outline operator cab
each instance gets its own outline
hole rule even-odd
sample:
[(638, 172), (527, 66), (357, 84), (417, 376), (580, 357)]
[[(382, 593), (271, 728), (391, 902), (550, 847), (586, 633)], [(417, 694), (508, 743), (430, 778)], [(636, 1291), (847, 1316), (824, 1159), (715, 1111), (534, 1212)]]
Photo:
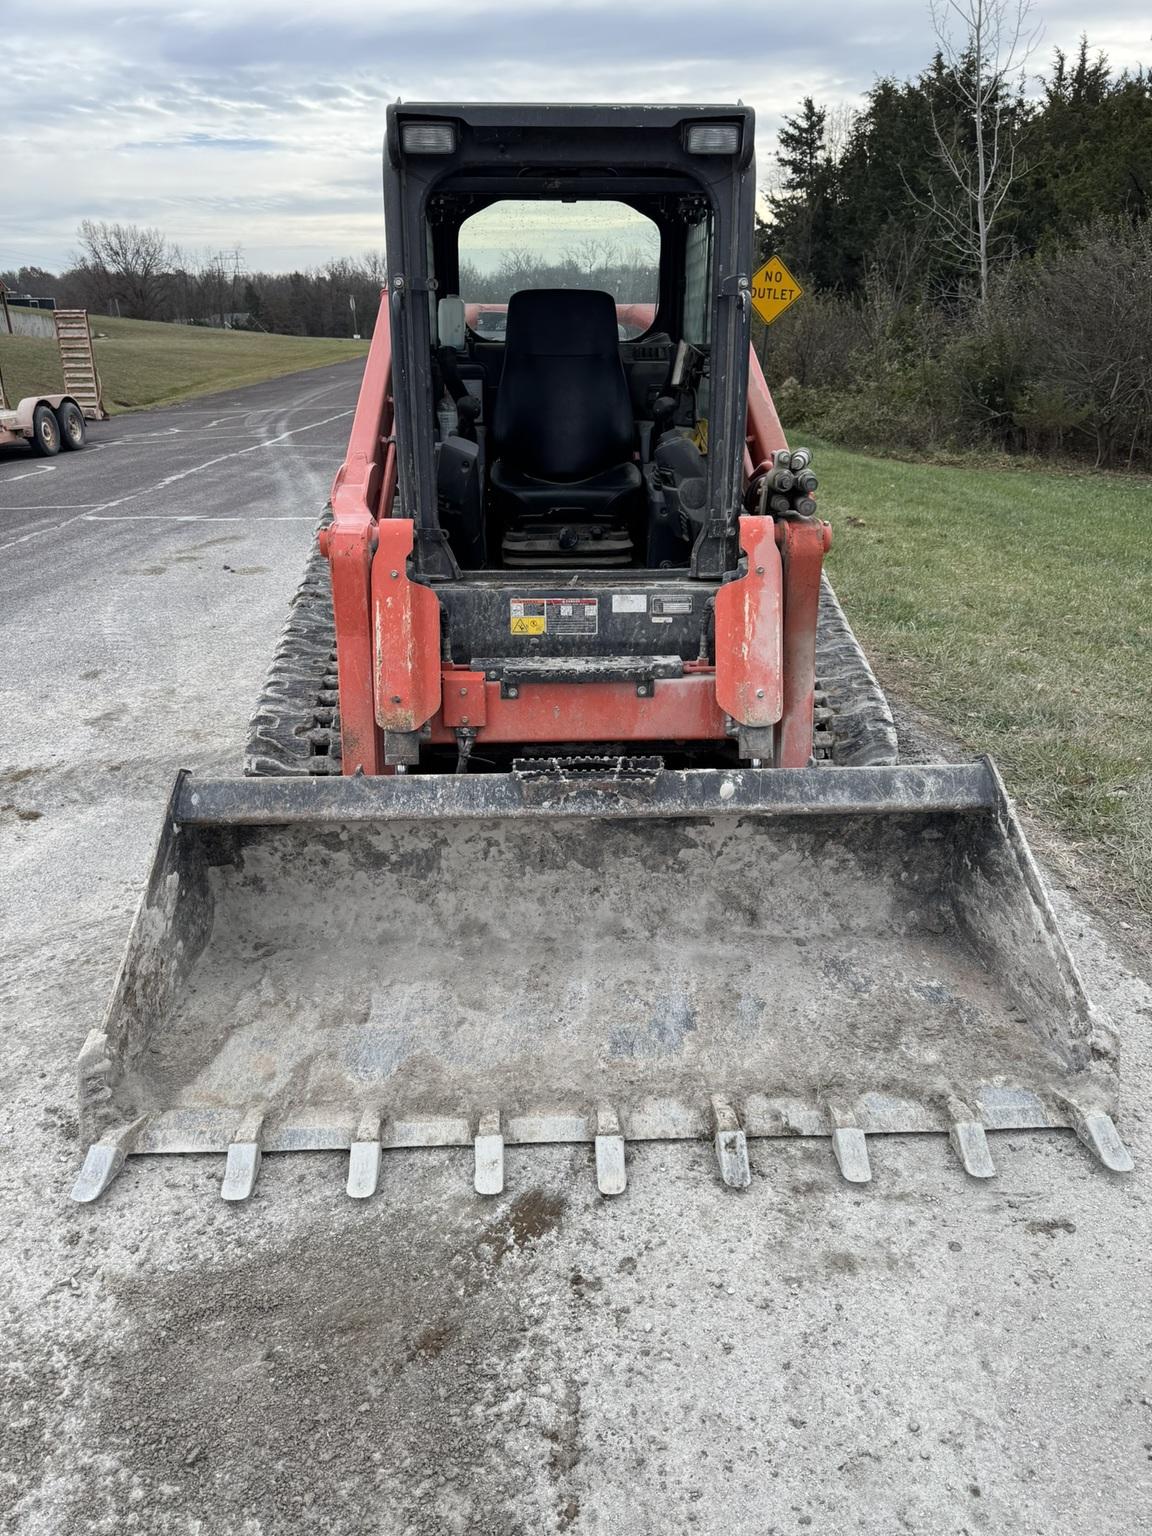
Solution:
[[(396, 106), (389, 111), (386, 199), (401, 509), (417, 524), (416, 568), (431, 580), (466, 579), (468, 571), (570, 571), (631, 568), (717, 579), (730, 567), (743, 470), (748, 315), (736, 276), (749, 270), (752, 115), (746, 108), (626, 107), (608, 128), (604, 108), (465, 108), (448, 118), (436, 107)], [(419, 490), (434, 485), (435, 503)]]

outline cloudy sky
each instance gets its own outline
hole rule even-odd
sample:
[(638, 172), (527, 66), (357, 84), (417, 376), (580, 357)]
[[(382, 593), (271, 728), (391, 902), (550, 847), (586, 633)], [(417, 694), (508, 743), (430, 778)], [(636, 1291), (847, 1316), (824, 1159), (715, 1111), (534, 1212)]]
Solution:
[[(746, 101), (758, 109), (761, 160), (768, 158), (778, 120), (807, 92), (825, 104), (855, 100), (877, 75), (916, 73), (933, 49), (925, 0), (479, 0), (172, 0), (53, 0), (40, 33), (31, 7), (0, 38), (0, 268), (33, 262), (57, 269), (74, 249), (76, 225), (84, 217), (155, 224), (191, 253), (239, 248), (248, 267), (280, 269), (381, 247), (380, 146), (385, 105), (392, 99)], [(1152, 63), (1152, 9), (1147, 0), (1037, 0), (1045, 35), (1035, 68), (1058, 46), (1073, 49), (1081, 29), (1118, 64)]]

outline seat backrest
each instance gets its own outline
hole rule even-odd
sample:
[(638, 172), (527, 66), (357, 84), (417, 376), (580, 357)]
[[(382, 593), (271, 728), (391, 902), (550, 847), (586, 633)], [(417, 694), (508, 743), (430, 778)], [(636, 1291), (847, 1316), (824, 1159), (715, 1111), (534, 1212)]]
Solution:
[(535, 289), (513, 293), (508, 306), (504, 365), (496, 400), (492, 428), (496, 452), (511, 467), (546, 480), (576, 481), (631, 459), (635, 434), (628, 387), (620, 357), (616, 307), (611, 295), (597, 290)]

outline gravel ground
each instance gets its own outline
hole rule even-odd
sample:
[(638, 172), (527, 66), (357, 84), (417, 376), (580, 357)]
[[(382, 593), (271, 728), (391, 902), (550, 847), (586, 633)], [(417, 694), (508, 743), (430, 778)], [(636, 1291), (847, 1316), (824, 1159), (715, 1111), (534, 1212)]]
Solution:
[(67, 1197), (78, 1164), (71, 1062), (108, 995), (174, 768), (235, 772), (247, 719), (347, 430), (357, 370), (341, 367), (95, 428), (96, 451), (43, 466), (18, 452), (0, 460), (0, 1007), (6, 1047), (0, 1069), (0, 1531), (258, 1536), (280, 1532), (490, 1536), (826, 1533), (1108, 1533), (1148, 1530), (1152, 1472), (1148, 1226), (1151, 991), (1122, 964), (1103, 927), (1056, 898), (1089, 987), (1119, 1028), (1125, 1055), (1124, 1129), (1139, 1166), (1130, 1178), (1108, 1177), (1068, 1135), (995, 1137), (1000, 1178), (984, 1186), (966, 1180), (941, 1138), (874, 1138), (872, 1186), (843, 1185), (825, 1142), (757, 1144), (752, 1189), (735, 1196), (718, 1186), (706, 1146), (638, 1146), (626, 1197), (600, 1201), (586, 1148), (510, 1151), (506, 1196), (478, 1201), (466, 1152), (390, 1153), (378, 1197), (360, 1206), (343, 1197), (344, 1159), (326, 1155), (268, 1158), (253, 1202), (231, 1209), (218, 1200), (220, 1158), (134, 1160), (100, 1204), (78, 1208)]

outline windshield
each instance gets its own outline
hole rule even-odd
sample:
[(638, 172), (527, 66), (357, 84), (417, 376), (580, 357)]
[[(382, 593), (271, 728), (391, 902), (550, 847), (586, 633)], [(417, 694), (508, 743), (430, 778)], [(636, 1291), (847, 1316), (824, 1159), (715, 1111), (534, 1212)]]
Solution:
[(465, 221), (459, 232), (459, 283), (469, 326), (481, 340), (503, 341), (507, 301), (513, 293), (526, 288), (568, 288), (597, 289), (610, 293), (616, 301), (620, 340), (630, 340), (651, 328), (658, 294), (659, 232), (652, 221), (625, 204), (611, 201), (505, 201), (493, 204)]

